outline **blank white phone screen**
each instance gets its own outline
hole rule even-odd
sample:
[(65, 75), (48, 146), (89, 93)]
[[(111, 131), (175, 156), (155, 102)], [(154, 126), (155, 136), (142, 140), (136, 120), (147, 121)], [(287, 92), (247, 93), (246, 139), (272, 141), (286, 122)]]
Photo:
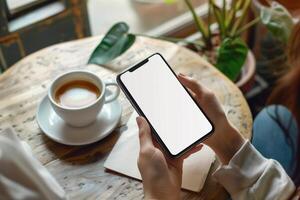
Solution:
[(128, 71), (121, 75), (121, 80), (148, 120), (172, 155), (176, 155), (207, 134), (212, 131), (212, 125), (205, 116), (177, 79), (162, 58), (157, 54), (155, 54), (142, 66), (131, 72)]

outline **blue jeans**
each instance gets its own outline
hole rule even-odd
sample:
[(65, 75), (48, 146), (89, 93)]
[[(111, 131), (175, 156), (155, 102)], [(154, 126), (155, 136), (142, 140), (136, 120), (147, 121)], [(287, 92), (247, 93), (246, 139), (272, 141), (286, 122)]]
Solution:
[(295, 155), (297, 148), (297, 143), (298, 131), (297, 124), (294, 118), (291, 113), (286, 107), (277, 105), (278, 106), (273, 105), (267, 107), (260, 112), (255, 119), (253, 129), (252, 143), (261, 154), (267, 158), (271, 158), (278, 161), (283, 167), (286, 171), (289, 176), (292, 176), (295, 165)]

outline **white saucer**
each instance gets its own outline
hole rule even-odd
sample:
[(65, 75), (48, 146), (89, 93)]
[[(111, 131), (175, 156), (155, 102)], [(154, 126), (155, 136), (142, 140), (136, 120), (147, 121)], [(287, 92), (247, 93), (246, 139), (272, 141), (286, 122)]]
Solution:
[(46, 135), (50, 138), (59, 143), (70, 145), (83, 145), (92, 143), (98, 141), (102, 139), (108, 135), (114, 130), (117, 125), (119, 121), (121, 116), (122, 110), (120, 103), (116, 100), (110, 103), (104, 105), (95, 122), (85, 127), (79, 127), (79, 128), (68, 125), (57, 115), (51, 106), (50, 102), (47, 96), (43, 98), (43, 99), (39, 105), (36, 118), (39, 126)]

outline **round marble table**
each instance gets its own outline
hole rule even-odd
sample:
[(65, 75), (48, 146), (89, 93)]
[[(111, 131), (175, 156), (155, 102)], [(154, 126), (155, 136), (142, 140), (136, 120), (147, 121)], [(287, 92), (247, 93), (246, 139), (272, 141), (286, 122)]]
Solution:
[[(51, 140), (42, 133), (36, 121), (37, 106), (47, 92), (50, 82), (58, 75), (69, 70), (78, 69), (87, 69), (104, 78), (114, 78), (118, 72), (155, 52), (161, 53), (167, 60), (175, 71), (189, 74), (214, 91), (226, 110), (229, 119), (240, 131), (245, 138), (251, 139), (252, 117), (248, 105), (239, 89), (229, 80), (212, 66), (195, 53), (185, 48), (169, 42), (140, 37), (136, 41), (134, 45), (124, 54), (105, 66), (86, 65), (89, 56), (102, 37), (93, 37), (59, 44), (41, 50), (21, 60), (0, 76), (0, 131), (8, 127), (12, 127), (20, 138), (28, 143), (31, 147), (35, 156), (54, 176), (72, 199), (143, 199), (142, 182), (123, 176), (106, 172), (103, 166), (104, 161), (125, 127), (128, 119), (133, 109), (123, 94), (119, 98), (124, 111), (118, 127), (113, 133), (103, 140), (90, 145), (80, 146), (68, 146), (57, 143)], [(182, 190), (182, 199), (226, 199), (226, 191), (212, 179), (211, 174), (219, 164), (217, 160), (212, 166), (204, 187), (200, 194)]]

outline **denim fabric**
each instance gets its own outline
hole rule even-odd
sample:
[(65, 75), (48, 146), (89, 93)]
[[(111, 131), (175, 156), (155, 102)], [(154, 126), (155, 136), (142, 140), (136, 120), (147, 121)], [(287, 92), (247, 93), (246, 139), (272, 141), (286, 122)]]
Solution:
[(283, 106), (276, 105), (272, 105), (267, 107), (260, 112), (255, 119), (253, 129), (252, 143), (261, 154), (267, 158), (271, 158), (278, 161), (283, 167), (291, 177), (293, 170), (295, 166), (295, 160), (294, 158), (297, 147), (297, 137), (298, 131), (297, 124), (294, 118), (289, 110)]

